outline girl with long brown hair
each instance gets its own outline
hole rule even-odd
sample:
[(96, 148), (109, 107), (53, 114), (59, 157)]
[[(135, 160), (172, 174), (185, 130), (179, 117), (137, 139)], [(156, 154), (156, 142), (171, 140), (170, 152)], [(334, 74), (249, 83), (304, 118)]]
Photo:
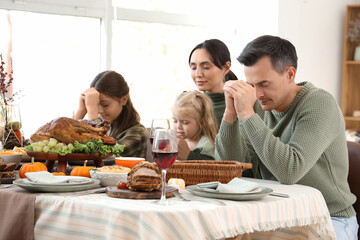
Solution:
[(114, 71), (105, 71), (98, 74), (92, 82), (89, 89), (86, 90), (81, 94), (79, 102), (79, 107), (74, 118), (79, 119), (83, 119), (87, 113), (88, 119), (94, 121), (108, 120), (112, 123), (108, 131), (108, 136), (115, 138), (118, 143), (126, 146), (121, 156), (141, 157), (145, 157), (146, 155), (148, 133), (146, 128), (140, 123), (140, 117), (133, 105), (129, 93), (130, 89), (122, 75)]

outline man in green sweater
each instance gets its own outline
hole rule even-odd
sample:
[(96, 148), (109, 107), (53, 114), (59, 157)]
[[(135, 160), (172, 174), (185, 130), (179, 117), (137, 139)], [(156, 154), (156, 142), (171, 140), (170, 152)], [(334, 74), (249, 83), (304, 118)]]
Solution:
[(358, 225), (352, 205), (357, 199), (350, 191), (347, 180), (348, 172), (348, 156), (345, 133), (345, 126), (341, 111), (334, 97), (324, 90), (317, 88), (309, 82), (295, 83), (295, 79), (297, 64), (297, 56), (295, 48), (289, 41), (273, 36), (261, 36), (248, 44), (238, 58), (239, 62), (244, 65), (245, 80), (227, 81), (224, 86), (226, 107), (220, 129), (215, 141), (215, 159), (234, 159), (241, 161), (253, 163), (253, 173), (255, 177), (272, 180), (276, 180), (284, 184), (300, 184), (313, 187), (322, 192), (328, 207), (336, 234), (338, 239), (357, 239)]

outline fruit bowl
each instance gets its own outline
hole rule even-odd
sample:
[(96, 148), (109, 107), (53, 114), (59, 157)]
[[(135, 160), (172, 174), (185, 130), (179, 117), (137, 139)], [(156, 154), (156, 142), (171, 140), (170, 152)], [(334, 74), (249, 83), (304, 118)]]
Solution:
[(133, 168), (136, 164), (140, 162), (145, 161), (145, 158), (133, 157), (116, 157), (115, 159), (115, 163), (120, 166), (131, 168)]

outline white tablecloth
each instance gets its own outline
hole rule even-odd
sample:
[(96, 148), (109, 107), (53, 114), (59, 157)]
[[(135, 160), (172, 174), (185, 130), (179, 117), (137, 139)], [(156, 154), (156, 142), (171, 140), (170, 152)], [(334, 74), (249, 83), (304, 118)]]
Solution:
[(182, 201), (176, 198), (170, 198), (177, 203), (170, 206), (163, 206), (155, 205), (152, 200), (136, 200), (108, 197), (105, 193), (75, 196), (78, 193), (60, 193), (56, 194), (50, 193), (38, 194), (35, 203), (35, 239), (165, 239), (224, 239), (247, 233), (252, 233), (252, 239), (294, 239), (295, 235), (299, 239), (335, 239), (335, 235), (327, 208), (322, 194), (316, 189), (300, 185), (282, 185), (273, 181), (246, 179), (259, 182), (261, 186), (272, 188), (276, 192), (289, 194), (291, 198), (284, 198), (268, 196), (256, 201), (241, 201), (219, 200), (226, 205), (219, 204), (218, 200), (198, 197), (186, 192), (182, 195), (194, 201), (188, 202)]

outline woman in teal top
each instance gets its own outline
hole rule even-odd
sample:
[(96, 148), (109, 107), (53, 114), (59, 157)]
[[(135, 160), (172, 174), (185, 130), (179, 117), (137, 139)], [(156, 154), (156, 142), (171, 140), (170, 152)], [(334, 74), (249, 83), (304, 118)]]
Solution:
[(238, 79), (234, 73), (230, 70), (231, 64), (230, 52), (226, 45), (221, 41), (217, 39), (210, 39), (198, 44), (191, 52), (189, 58), (189, 64), (191, 71), (191, 76), (198, 89), (198, 90), (206, 92), (204, 93), (209, 96), (212, 101), (214, 106), (214, 110), (219, 128), (225, 109), (225, 102), (224, 91), (223, 89), (225, 81), (230, 80), (236, 80)]

